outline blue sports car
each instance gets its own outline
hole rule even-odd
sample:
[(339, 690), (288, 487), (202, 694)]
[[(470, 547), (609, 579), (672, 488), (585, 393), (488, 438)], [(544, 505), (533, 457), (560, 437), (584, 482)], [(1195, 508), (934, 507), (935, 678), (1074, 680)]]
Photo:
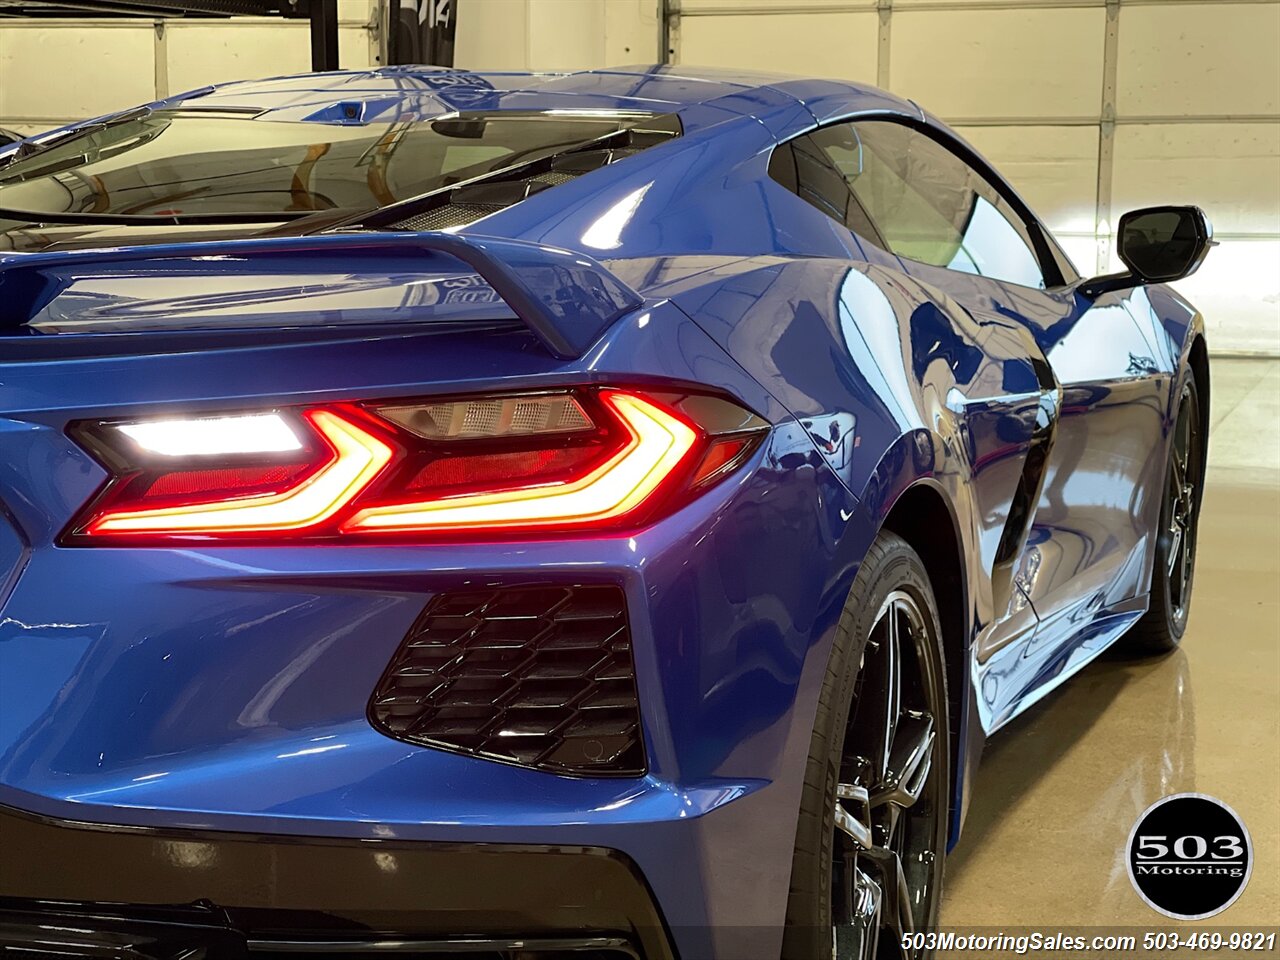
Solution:
[(1197, 207), (1135, 210), (1119, 222), (1120, 273), (1084, 279), (1024, 201), (969, 145), (914, 103), (852, 83), (655, 66), (545, 76), (406, 67), (213, 86), (0, 149), (0, 942), (18, 956), (166, 958), (430, 956), (716, 958), (914, 957), (938, 914), (945, 853), (957, 840), (984, 739), (1115, 642), (1168, 651), (1185, 632), (1210, 400), (1204, 326), (1196, 310), (1163, 283), (1194, 272), (1213, 242)]

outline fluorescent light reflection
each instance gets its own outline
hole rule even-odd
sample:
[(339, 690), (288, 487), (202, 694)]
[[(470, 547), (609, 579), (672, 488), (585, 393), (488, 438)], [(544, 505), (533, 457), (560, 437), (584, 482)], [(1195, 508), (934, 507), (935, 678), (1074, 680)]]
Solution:
[(612, 250), (621, 246), (621, 234), (634, 215), (645, 195), (654, 184), (650, 183), (628, 194), (608, 209), (585, 231), (581, 238), (582, 243), (595, 249)]

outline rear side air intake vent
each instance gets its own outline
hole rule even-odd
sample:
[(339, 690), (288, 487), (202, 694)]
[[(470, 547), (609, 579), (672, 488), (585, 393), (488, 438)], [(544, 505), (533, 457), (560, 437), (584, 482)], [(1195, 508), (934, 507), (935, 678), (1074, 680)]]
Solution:
[(622, 589), (609, 585), (523, 587), (440, 594), (428, 605), (397, 651), (371, 700), (369, 714), (374, 726), (395, 739), (564, 774), (642, 776), (645, 766), (630, 637)]

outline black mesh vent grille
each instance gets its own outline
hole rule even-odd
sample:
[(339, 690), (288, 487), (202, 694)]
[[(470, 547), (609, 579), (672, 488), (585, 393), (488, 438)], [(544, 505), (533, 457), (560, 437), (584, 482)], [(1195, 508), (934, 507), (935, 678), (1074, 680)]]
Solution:
[(580, 174), (561, 172), (554, 170), (529, 178), (533, 181), (553, 186), (575, 179)]
[(422, 197), (396, 203), (364, 219), (361, 225), (367, 229), (390, 230), (438, 230), (465, 225), (514, 205), (534, 194), (602, 168), (681, 135), (681, 124), (674, 115), (659, 115), (636, 121), (635, 125), (562, 152), (539, 157), (448, 187), (442, 188)]
[(468, 224), (484, 216), (499, 211), (501, 207), (491, 206), (455, 204), (447, 204), (409, 218), (396, 225), (398, 229), (414, 231), (433, 231)]
[(622, 775), (641, 775), (645, 768), (629, 628), (622, 589), (608, 584), (556, 587), (541, 586), (440, 594), (428, 605), (397, 651), (370, 703), (370, 717), (375, 726), (397, 739), (562, 773)]

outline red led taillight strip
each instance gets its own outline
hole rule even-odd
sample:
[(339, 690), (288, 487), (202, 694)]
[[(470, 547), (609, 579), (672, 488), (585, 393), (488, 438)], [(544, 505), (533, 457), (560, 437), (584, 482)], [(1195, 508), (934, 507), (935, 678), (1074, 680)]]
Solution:
[(352, 421), (329, 410), (311, 410), (304, 415), (331, 450), (330, 460), (295, 486), (273, 494), (212, 502), (133, 510), (108, 510), (95, 517), (84, 530), (88, 535), (117, 534), (207, 534), (309, 530), (334, 516), (364, 490), (392, 459), (393, 448)]
[(580, 478), (563, 482), (482, 493), (378, 505), (360, 510), (342, 526), (345, 532), (458, 530), (463, 529), (586, 525), (614, 519), (629, 513), (646, 500), (668, 476), (675, 472), (698, 443), (698, 433), (680, 418), (637, 395), (616, 391), (601, 392), (601, 399), (619, 419), (631, 437), (619, 452)]
[(620, 389), (595, 387), (440, 399), (358, 407), (354, 405), (73, 424), (70, 431), (110, 473), (111, 479), (62, 536), (63, 545), (135, 545), (170, 542), (264, 541), (283, 534), (290, 540), (394, 539), (540, 535), (554, 531), (622, 529), (654, 518), (663, 503), (672, 508), (741, 466), (767, 433), (767, 423), (729, 400), (701, 394), (647, 394)]

